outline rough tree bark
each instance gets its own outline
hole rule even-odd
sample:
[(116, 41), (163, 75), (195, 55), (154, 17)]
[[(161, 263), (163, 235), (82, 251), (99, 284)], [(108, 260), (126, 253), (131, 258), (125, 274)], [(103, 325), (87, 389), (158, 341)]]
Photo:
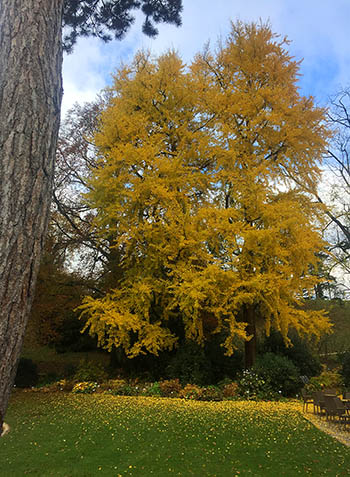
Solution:
[(47, 226), (53, 175), (54, 159), (58, 132), (62, 91), (61, 71), (62, 61), (61, 31), (63, 0), (0, 0), (0, 215), (0, 434), (14, 379), (28, 315), (32, 301), (41, 252)]

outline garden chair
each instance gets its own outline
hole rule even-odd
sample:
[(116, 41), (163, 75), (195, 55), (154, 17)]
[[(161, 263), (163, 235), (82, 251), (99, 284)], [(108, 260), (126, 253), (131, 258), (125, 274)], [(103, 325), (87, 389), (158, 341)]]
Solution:
[(324, 396), (322, 391), (317, 391), (313, 393), (312, 398), (313, 396), (314, 410), (314, 414), (319, 414), (321, 415), (325, 409), (324, 406)]
[(324, 397), (325, 401), (325, 407), (326, 415), (327, 419), (332, 418), (338, 417), (338, 423), (342, 423), (346, 426), (347, 423), (350, 423), (350, 415), (348, 410), (342, 401), (338, 397), (325, 395)]
[(336, 406), (340, 423), (343, 423), (345, 427), (347, 425), (345, 424), (350, 424), (350, 410), (348, 406), (344, 403), (343, 403), (341, 399), (337, 397), (334, 398), (334, 399)]
[(337, 416), (339, 416), (339, 412), (335, 399), (337, 398), (334, 396), (328, 395), (324, 395), (324, 406), (326, 417), (327, 420), (331, 419)]
[(307, 412), (309, 403), (310, 404), (314, 404), (314, 402), (312, 394), (307, 392), (304, 388), (303, 390), (302, 388), (301, 393), (303, 401), (303, 412)]

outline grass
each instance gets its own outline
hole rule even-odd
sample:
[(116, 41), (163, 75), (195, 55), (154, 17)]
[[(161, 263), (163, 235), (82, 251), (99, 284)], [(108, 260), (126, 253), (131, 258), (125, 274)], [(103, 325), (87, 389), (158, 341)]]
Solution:
[(15, 392), (6, 420), (12, 427), (11, 432), (0, 440), (0, 460), (1, 474), (7, 477), (28, 475), (49, 476), (162, 476), (208, 476), (212, 477), (257, 476), (272, 477), (276, 476), (317, 475), (339, 476), (350, 475), (350, 449), (314, 428), (300, 413), (300, 404), (239, 402), (228, 401), (215, 403), (194, 402), (175, 399), (119, 397), (104, 394), (84, 395), (32, 392)]

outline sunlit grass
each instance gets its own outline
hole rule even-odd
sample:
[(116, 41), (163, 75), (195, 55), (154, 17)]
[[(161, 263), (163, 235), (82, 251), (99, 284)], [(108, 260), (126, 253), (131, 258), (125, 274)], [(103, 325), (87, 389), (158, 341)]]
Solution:
[(307, 475), (317, 476), (322, 475), (335, 476), (350, 475), (350, 450), (330, 437), (317, 430), (300, 415), (300, 403), (213, 402), (209, 403), (188, 401), (175, 399), (120, 397), (100, 394), (90, 395), (80, 395), (57, 393), (19, 392), (14, 395), (7, 418), (13, 431), (0, 441), (0, 475), (9, 476), (37, 475), (44, 476), (93, 476), (97, 475), (116, 476), (206, 476), (217, 477), (251, 475), (265, 477)]

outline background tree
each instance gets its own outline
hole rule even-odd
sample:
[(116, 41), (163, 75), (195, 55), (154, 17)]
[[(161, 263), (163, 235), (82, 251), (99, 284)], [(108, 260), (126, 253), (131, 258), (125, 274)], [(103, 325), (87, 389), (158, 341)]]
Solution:
[(66, 242), (50, 224), (40, 264), (33, 303), (25, 334), (24, 346), (31, 349), (46, 345), (53, 346), (60, 350), (65, 350), (63, 344), (69, 345), (70, 349), (80, 350), (84, 343), (90, 342), (90, 348), (94, 340), (80, 334), (83, 324), (79, 319), (75, 309), (81, 302), (83, 296), (95, 290), (94, 281), (89, 280), (80, 273), (80, 269), (75, 271), (70, 270), (65, 266), (66, 248)]
[(130, 357), (149, 352), (157, 354), (160, 350), (175, 347), (178, 337), (175, 331), (179, 322), (187, 339), (202, 344), (206, 338), (205, 328), (209, 316), (214, 322), (211, 333), (224, 332), (226, 353), (232, 354), (237, 337), (246, 341), (246, 366), (251, 366), (255, 358), (256, 328), (261, 322), (268, 336), (271, 328), (278, 329), (288, 344), (288, 330), (293, 327), (300, 335), (318, 335), (330, 327), (322, 312), (305, 311), (299, 308), (304, 294), (311, 293), (320, 279), (309, 271), (323, 247), (319, 229), (320, 211), (301, 187), (296, 187), (292, 179), (294, 174), (310, 188), (316, 188), (319, 172), (318, 167), (328, 134), (324, 126), (324, 110), (314, 107), (312, 99), (299, 96), (297, 85), (298, 63), (292, 60), (285, 48), (287, 41), (274, 35), (268, 25), (233, 24), (231, 35), (214, 55), (207, 51), (197, 56), (188, 71), (173, 52), (154, 60), (140, 53), (131, 65), (121, 69), (115, 78), (114, 95), (102, 117), (96, 141), (101, 157), (90, 181), (89, 204), (97, 210), (96, 223), (102, 235), (114, 236), (114, 247), (120, 254), (124, 275), (105, 298), (87, 298), (81, 310), (87, 315), (90, 332), (97, 335), (101, 345), (107, 348), (122, 347)]
[(92, 143), (92, 136), (97, 126), (99, 115), (103, 107), (104, 100), (101, 96), (95, 101), (81, 106), (77, 104), (68, 112), (61, 126), (57, 146), (53, 194), (51, 221), (52, 228), (60, 239), (60, 247), (65, 250), (65, 259), (66, 265), (71, 259), (79, 263), (79, 270), (87, 277), (96, 278), (98, 271), (102, 268), (108, 257), (108, 248), (96, 237), (96, 233), (91, 224), (94, 213), (86, 203), (82, 195), (89, 190), (86, 179), (95, 166), (96, 160), (96, 149)]
[(333, 134), (324, 152), (322, 180), (317, 189), (311, 188), (301, 182), (295, 174), (293, 179), (297, 185), (313, 196), (323, 208), (327, 220), (324, 223), (323, 235), (328, 243), (328, 253), (321, 255), (319, 265), (315, 271), (325, 278), (324, 282), (319, 284), (317, 292), (319, 297), (335, 298), (347, 296), (349, 289), (347, 281), (344, 277), (350, 273), (349, 261), (350, 237), (349, 205), (350, 177), (349, 147), (350, 131), (350, 105), (349, 101), (350, 97), (349, 91), (345, 89), (338, 93), (330, 102), (326, 117), (327, 123)]
[[(327, 205), (326, 213), (329, 219), (328, 225), (325, 233), (331, 245), (332, 257), (331, 265), (340, 265), (342, 272), (348, 275), (350, 271), (350, 212), (349, 208), (350, 198), (350, 159), (349, 152), (350, 130), (350, 94), (349, 90), (343, 90), (332, 99), (328, 115), (329, 126), (333, 129), (334, 133), (332, 140), (325, 156), (324, 179), (327, 188), (326, 191), (320, 190), (318, 194), (318, 200)], [(344, 281), (341, 285), (345, 286)]]
[(162, 21), (180, 24), (181, 0), (154, 1), (150, 0), (131, 1), (73, 0), (0, 0), (0, 116), (4, 118), (0, 130), (0, 169), (2, 186), (0, 192), (0, 302), (1, 306), (0, 327), (0, 430), (2, 424), (14, 378), (28, 314), (34, 295), (34, 287), (47, 226), (53, 176), (53, 167), (59, 123), (62, 92), (61, 79), (62, 56), (62, 23), (68, 32), (63, 45), (69, 51), (79, 35), (95, 35), (107, 40), (110, 32), (120, 39), (133, 21), (131, 10), (141, 8), (145, 15), (144, 32), (153, 35), (157, 32), (153, 24)]

